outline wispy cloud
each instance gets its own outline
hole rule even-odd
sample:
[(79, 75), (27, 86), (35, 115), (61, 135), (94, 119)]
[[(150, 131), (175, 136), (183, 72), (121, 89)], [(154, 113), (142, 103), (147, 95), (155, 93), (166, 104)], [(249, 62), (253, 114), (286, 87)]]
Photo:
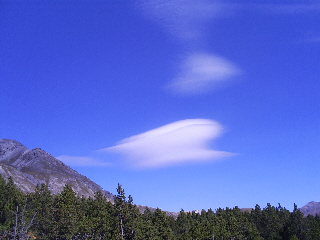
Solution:
[(118, 145), (100, 150), (99, 151), (104, 153), (115, 152), (124, 155), (130, 165), (135, 168), (156, 168), (173, 165), (182, 164), (188, 162), (197, 162), (212, 161), (234, 155), (234, 154), (226, 152), (214, 150), (210, 148), (210, 142), (220, 136), (224, 128), (217, 122), (206, 119), (190, 119), (176, 122), (148, 131), (144, 133), (127, 138), (121, 141)]
[(241, 70), (232, 63), (220, 57), (219, 57), (205, 53), (200, 54), (195, 54), (189, 55), (186, 59), (182, 64), (181, 69), (179, 75), (167, 86), (176, 92), (183, 94), (197, 94), (201, 93), (206, 92), (222, 85), (224, 82), (232, 77), (240, 74)]
[[(303, 3), (281, 4), (255, 4), (250, 6), (246, 4), (242, 9), (248, 10), (259, 11), (266, 14), (270, 14), (290, 16), (295, 18), (302, 15), (307, 15), (311, 17), (319, 16), (320, 12), (320, 5), (319, 1), (304, 1)], [(299, 43), (318, 43), (320, 40), (318, 31), (314, 31), (311, 26), (305, 25), (305, 35), (310, 35), (304, 38), (297, 41)], [(312, 34), (314, 36), (309, 36)]]
[(173, 0), (169, 1), (155, 0), (142, 0), (141, 3), (142, 8), (147, 16), (159, 23), (159, 25), (165, 28), (173, 36), (184, 44), (184, 46), (188, 46), (188, 51), (198, 52), (201, 48), (201, 54), (186, 54), (185, 59), (181, 64), (177, 64), (176, 68), (179, 75), (169, 83), (170, 89), (176, 92), (187, 94), (203, 93), (205, 88), (207, 91), (213, 87), (238, 73), (238, 69), (229, 61), (207, 52), (203, 47), (206, 34), (206, 24), (222, 17), (229, 15), (237, 5), (224, 3), (217, 0), (213, 1), (199, 0)]
[(307, 39), (306, 38), (305, 42), (310, 43), (320, 43), (320, 37), (311, 37)]
[(315, 12), (320, 12), (320, 3), (305, 3), (303, 4), (267, 4), (257, 5), (259, 8), (265, 10), (269, 12), (283, 14), (303, 14)]
[(55, 157), (67, 165), (72, 166), (110, 166), (110, 163), (107, 163), (99, 161), (96, 159), (92, 157), (82, 157), (76, 156), (62, 155), (58, 157)]
[(152, 19), (158, 22), (161, 26), (166, 28), (173, 36), (182, 40), (193, 41), (198, 40), (204, 35), (203, 28), (205, 23), (213, 19), (229, 14), (233, 5), (219, 2), (221, 1), (191, 0), (173, 0), (169, 1), (155, 0), (144, 0), (140, 2), (145, 14)]

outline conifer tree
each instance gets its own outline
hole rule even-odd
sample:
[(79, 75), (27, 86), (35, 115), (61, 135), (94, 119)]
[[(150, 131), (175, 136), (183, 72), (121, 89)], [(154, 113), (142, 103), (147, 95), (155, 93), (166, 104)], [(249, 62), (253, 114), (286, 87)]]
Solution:
[(81, 201), (81, 208), (83, 212), (83, 216), (80, 220), (79, 234), (78, 238), (93, 239), (115, 239), (115, 221), (114, 217), (115, 213), (114, 211), (114, 207), (100, 191), (95, 193), (94, 198), (89, 197), (88, 199), (82, 198)]
[(11, 228), (14, 226), (15, 216), (14, 214), (16, 211), (17, 206), (24, 206), (26, 202), (26, 199), (24, 195), (21, 191), (21, 190), (16, 187), (11, 177), (9, 177), (6, 184), (5, 183), (4, 189), (0, 192), (2, 192), (2, 198), (4, 202), (3, 203), (1, 208), (3, 209), (2, 214), (1, 221), (5, 227), (9, 227)]
[(0, 228), (3, 227), (3, 226), (6, 221), (5, 205), (6, 203), (6, 182), (4, 178), (0, 174)]
[(32, 227), (34, 235), (43, 239), (47, 239), (52, 234), (54, 225), (54, 205), (53, 207), (54, 201), (54, 197), (46, 184), (36, 185), (35, 191), (29, 194), (28, 195), (28, 199), (30, 206), (33, 210), (33, 211), (37, 213)]
[(289, 230), (290, 236), (295, 236), (299, 239), (302, 239), (303, 237), (303, 221), (304, 216), (302, 212), (298, 209), (296, 204), (294, 204), (294, 209), (292, 213), (290, 215), (289, 226)]
[(174, 234), (170, 226), (168, 217), (167, 216), (165, 212), (161, 211), (161, 209), (157, 208), (154, 213), (153, 215), (152, 222), (155, 227), (159, 237), (162, 239), (169, 240), (174, 239)]
[(76, 195), (71, 186), (67, 184), (61, 193), (55, 197), (54, 208), (54, 235), (62, 239), (71, 239), (78, 231), (78, 221), (81, 217), (80, 214), (81, 212), (79, 206), (79, 199)]
[(178, 216), (176, 221), (177, 229), (176, 235), (178, 236), (178, 239), (184, 239), (186, 240), (191, 239), (190, 233), (191, 225), (191, 218), (190, 214), (186, 213), (182, 208)]
[(305, 225), (306, 229), (304, 234), (305, 234), (304, 238), (309, 240), (313, 239), (320, 239), (320, 216), (318, 215), (314, 216), (312, 215), (308, 215), (305, 219)]
[(156, 227), (153, 222), (154, 214), (148, 207), (146, 207), (142, 216), (141, 219), (142, 220), (140, 225), (139, 234), (137, 237), (140, 237), (137, 239), (157, 239), (158, 235), (158, 232)]
[(114, 204), (116, 212), (116, 216), (118, 220), (119, 226), (119, 231), (120, 239), (124, 240), (130, 239), (134, 239), (134, 237), (138, 229), (137, 228), (136, 223), (139, 216), (139, 212), (137, 208), (133, 203), (133, 200), (130, 194), (127, 202), (124, 190), (120, 184), (118, 184), (117, 193)]

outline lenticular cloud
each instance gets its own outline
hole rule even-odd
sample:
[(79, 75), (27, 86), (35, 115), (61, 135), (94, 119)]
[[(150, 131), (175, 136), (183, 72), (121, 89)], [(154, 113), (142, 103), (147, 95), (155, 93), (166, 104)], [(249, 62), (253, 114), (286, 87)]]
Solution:
[(214, 160), (220, 158), (229, 156), (234, 154), (226, 152), (213, 150), (209, 148), (209, 142), (221, 135), (223, 129), (221, 125), (215, 121), (204, 119), (190, 119), (176, 122), (148, 131), (144, 133), (127, 138), (123, 140), (117, 145), (109, 148), (103, 149), (100, 151), (111, 151), (123, 154), (132, 166), (138, 168), (156, 168), (171, 165), (175, 165), (187, 162), (200, 162)]
[(222, 84), (227, 80), (234, 76), (239, 74), (240, 70), (230, 62), (224, 59), (210, 54), (203, 53), (201, 54), (194, 54), (190, 55), (182, 65), (180, 74), (169, 85), (174, 91), (185, 94), (196, 94), (201, 93), (220, 86)]

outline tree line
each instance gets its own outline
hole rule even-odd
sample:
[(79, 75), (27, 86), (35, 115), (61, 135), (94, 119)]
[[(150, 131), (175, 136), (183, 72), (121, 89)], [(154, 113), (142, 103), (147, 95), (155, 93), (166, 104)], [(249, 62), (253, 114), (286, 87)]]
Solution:
[(287, 240), (304, 239), (308, 240), (320, 239), (320, 217), (310, 215), (305, 218), (295, 204), (292, 212), (284, 208), (280, 204), (276, 207), (269, 204), (262, 210), (258, 204), (250, 211), (242, 212), (238, 207), (203, 211), (201, 213), (180, 211), (177, 217), (169, 216), (165, 212), (158, 208), (154, 211), (146, 208), (142, 214), (134, 203), (131, 196), (126, 197), (123, 187), (119, 184), (113, 205), (101, 192), (96, 192), (94, 198), (86, 198), (77, 196), (70, 185), (66, 185), (61, 193), (54, 195), (48, 190), (48, 186), (44, 184), (37, 186), (34, 192), (24, 194), (14, 184), (10, 177), (7, 181), (0, 175), (0, 239), (99, 239), (122, 240), (140, 239), (167, 240), (195, 240), (258, 239)]

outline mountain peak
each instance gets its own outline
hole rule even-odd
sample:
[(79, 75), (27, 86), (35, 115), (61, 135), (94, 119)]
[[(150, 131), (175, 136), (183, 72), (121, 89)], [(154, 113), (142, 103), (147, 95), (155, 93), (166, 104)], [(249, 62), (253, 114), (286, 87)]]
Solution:
[(315, 215), (320, 213), (320, 202), (316, 202), (312, 201), (310, 202), (301, 208), (300, 207), (300, 211), (304, 214), (304, 216), (310, 215), (308, 214), (315, 216)]
[(9, 164), (9, 165), (16, 161), (19, 157), (29, 151), (29, 149), (17, 141), (16, 140), (4, 139), (0, 139), (0, 162), (7, 164)]
[(100, 191), (112, 201), (114, 196), (110, 192), (103, 190), (101, 186), (93, 182), (89, 179), (68, 166), (45, 151), (40, 148), (29, 149), (17, 141), (8, 139), (0, 139), (0, 172), (5, 178), (12, 177), (16, 185), (26, 192), (33, 191), (37, 184), (46, 183), (50, 191), (55, 194), (61, 192), (64, 186), (67, 184), (71, 185), (73, 189), (79, 196), (92, 197), (96, 191)]

